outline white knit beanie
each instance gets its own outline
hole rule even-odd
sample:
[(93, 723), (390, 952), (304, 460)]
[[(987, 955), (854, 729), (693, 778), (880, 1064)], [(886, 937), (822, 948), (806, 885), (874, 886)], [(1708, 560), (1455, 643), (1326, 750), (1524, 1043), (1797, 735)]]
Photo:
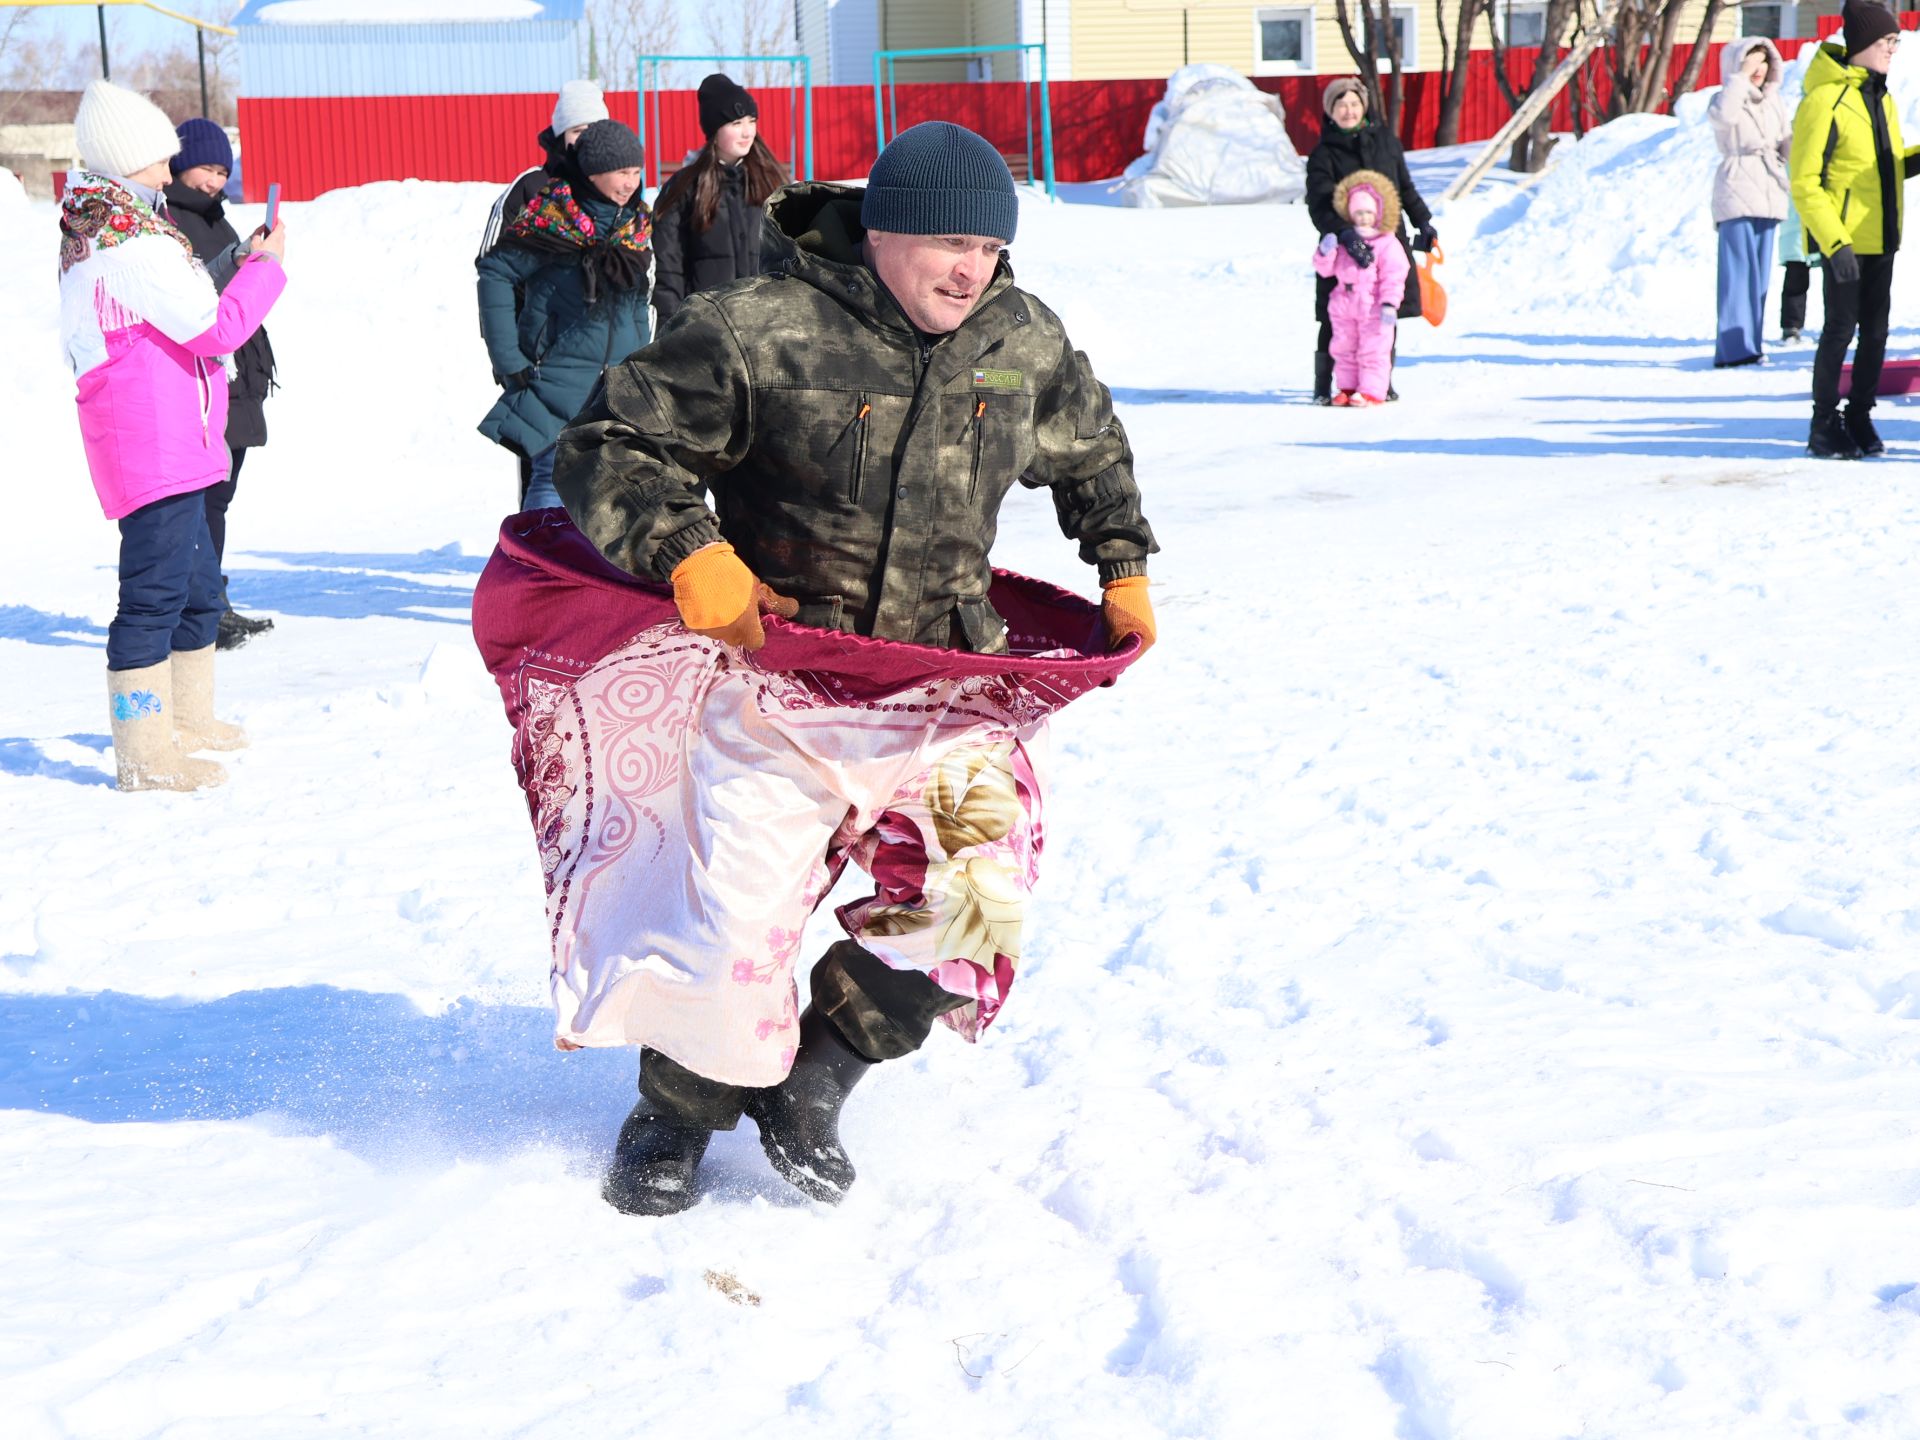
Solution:
[(101, 79), (90, 82), (85, 91), (75, 119), (76, 141), (84, 166), (91, 171), (124, 179), (146, 167), (174, 156), (180, 150), (180, 140), (168, 116), (144, 96)]
[(601, 91), (591, 80), (573, 80), (565, 83), (559, 92), (552, 118), (552, 132), (557, 137), (561, 136), (566, 130), (611, 118)]

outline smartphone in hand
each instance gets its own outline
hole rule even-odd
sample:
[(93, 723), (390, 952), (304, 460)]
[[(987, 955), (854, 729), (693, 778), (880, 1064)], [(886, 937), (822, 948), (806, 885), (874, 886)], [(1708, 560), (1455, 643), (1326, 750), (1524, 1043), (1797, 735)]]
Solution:
[(268, 189), (264, 229), (267, 234), (271, 234), (277, 222), (277, 213), (281, 188), (279, 182), (271, 182)]

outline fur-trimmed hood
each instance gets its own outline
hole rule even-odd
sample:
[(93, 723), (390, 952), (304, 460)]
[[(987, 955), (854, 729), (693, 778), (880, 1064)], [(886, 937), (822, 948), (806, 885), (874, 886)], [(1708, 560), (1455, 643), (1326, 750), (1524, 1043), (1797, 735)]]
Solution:
[(1374, 190), (1381, 196), (1383, 212), (1378, 221), (1378, 229), (1389, 234), (1398, 234), (1401, 222), (1401, 205), (1398, 189), (1386, 176), (1376, 171), (1363, 169), (1349, 173), (1336, 185), (1333, 198), (1334, 209), (1343, 220), (1352, 223), (1348, 208), (1348, 199), (1353, 189), (1364, 185)]

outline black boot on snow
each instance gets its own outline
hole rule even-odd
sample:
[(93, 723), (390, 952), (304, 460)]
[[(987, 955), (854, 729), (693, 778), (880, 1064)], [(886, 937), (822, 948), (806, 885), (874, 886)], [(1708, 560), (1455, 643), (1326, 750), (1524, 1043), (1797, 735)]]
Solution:
[(1845, 428), (1863, 456), (1874, 457), (1885, 455), (1886, 447), (1874, 428), (1871, 419), (1871, 407), (1856, 406), (1850, 403), (1845, 412)]
[(694, 1187), (694, 1175), (709, 1145), (713, 1131), (688, 1124), (643, 1095), (623, 1124), (616, 1145), (614, 1159), (603, 1184), (603, 1198), (613, 1207), (629, 1215), (669, 1216), (691, 1207), (698, 1197)]
[(1315, 359), (1315, 376), (1313, 396), (1313, 404), (1325, 406), (1332, 404), (1334, 364), (1331, 354), (1316, 352)]
[(811, 1006), (800, 1017), (799, 1042), (792, 1069), (782, 1084), (752, 1092), (745, 1111), (759, 1126), (762, 1147), (771, 1165), (782, 1177), (812, 1199), (837, 1205), (855, 1180), (855, 1170), (837, 1135), (840, 1111), (853, 1087), (877, 1064), (854, 1049), (825, 1015)]
[(1852, 460), (1860, 458), (1861, 450), (1838, 410), (1816, 408), (1812, 419), (1807, 447), (1808, 454), (1816, 458)]

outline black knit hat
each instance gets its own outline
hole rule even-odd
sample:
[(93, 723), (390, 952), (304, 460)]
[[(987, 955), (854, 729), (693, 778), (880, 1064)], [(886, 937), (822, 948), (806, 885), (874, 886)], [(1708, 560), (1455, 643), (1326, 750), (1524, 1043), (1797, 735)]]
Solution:
[(887, 145), (872, 168), (862, 202), (861, 223), (867, 229), (901, 234), (992, 236), (1011, 244), (1017, 227), (1018, 202), (1015, 184), (1003, 158), (985, 138), (957, 124), (932, 120), (907, 128)]
[(641, 166), (643, 162), (642, 146), (635, 132), (618, 121), (609, 119), (593, 122), (584, 130), (574, 147), (574, 158), (582, 174), (588, 176)]
[(725, 125), (747, 117), (758, 117), (757, 105), (751, 94), (724, 74), (716, 73), (705, 77), (698, 89), (699, 123), (704, 134), (710, 139)]
[(1898, 21), (1886, 7), (1871, 0), (1846, 0), (1842, 10), (1844, 42), (1848, 56), (1857, 55), (1887, 35), (1899, 33)]

